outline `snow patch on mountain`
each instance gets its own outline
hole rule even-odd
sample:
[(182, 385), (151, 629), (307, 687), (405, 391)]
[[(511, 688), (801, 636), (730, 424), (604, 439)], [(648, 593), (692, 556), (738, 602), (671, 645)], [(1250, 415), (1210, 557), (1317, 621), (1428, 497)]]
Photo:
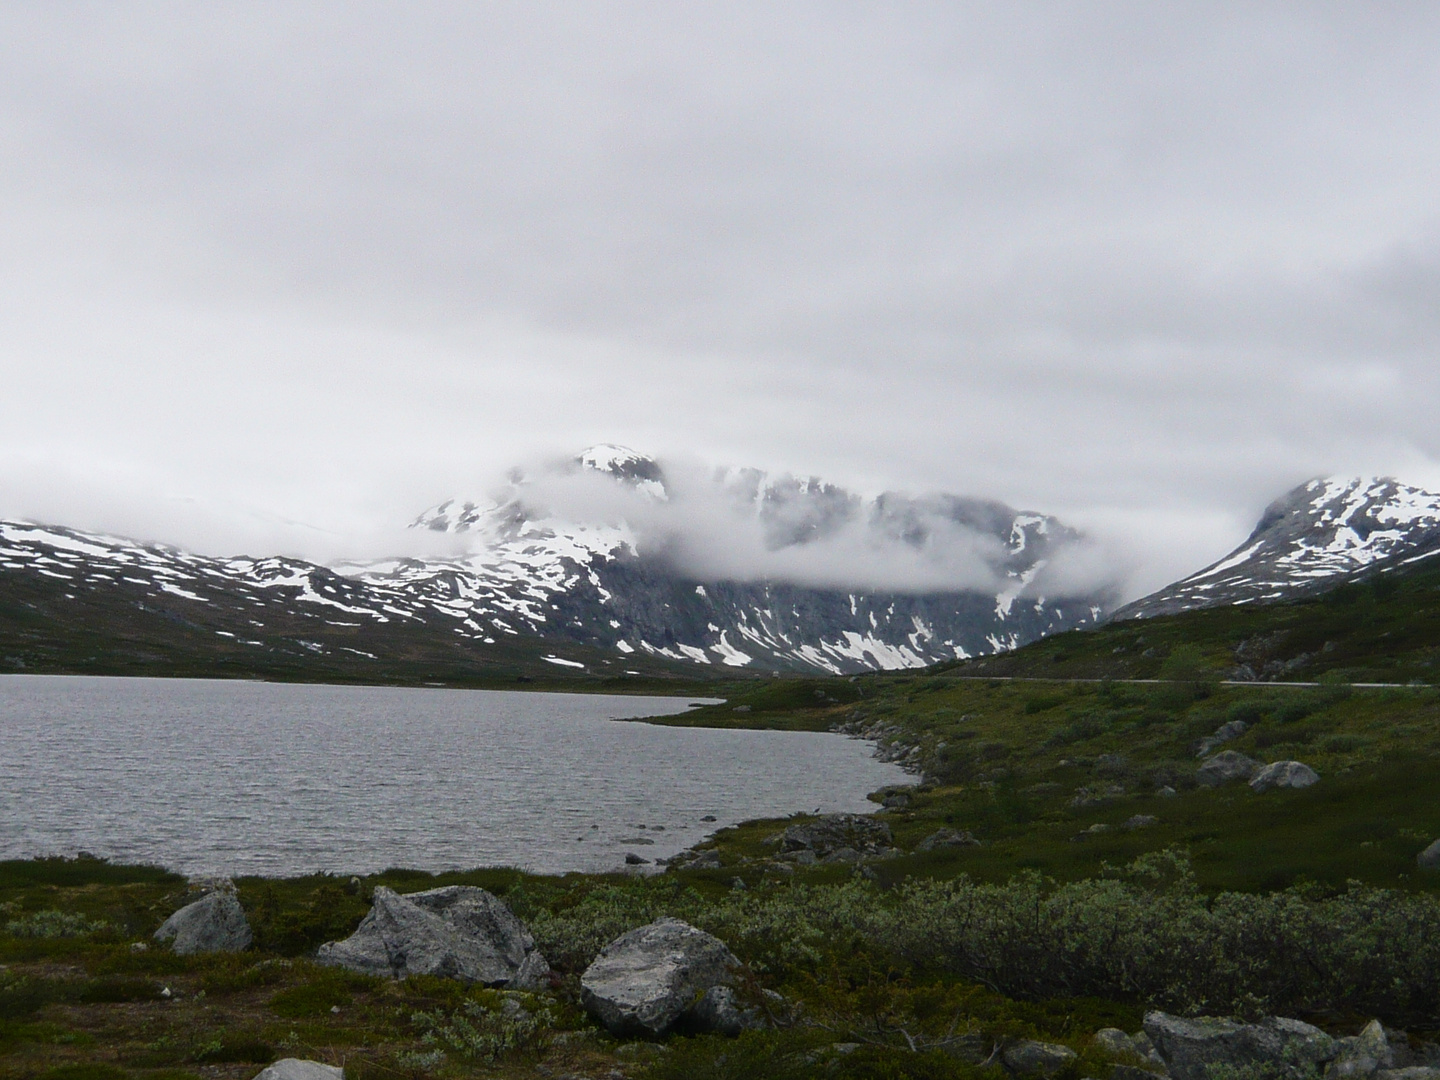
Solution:
[(1267, 507), (1252, 535), (1232, 553), (1192, 575), (1117, 611), (1114, 618), (1146, 617), (1220, 605), (1281, 600), (1323, 591), (1363, 573), (1387, 571), (1390, 566), (1413, 562), (1440, 552), (1440, 495), (1387, 477), (1316, 478), (1292, 490)]

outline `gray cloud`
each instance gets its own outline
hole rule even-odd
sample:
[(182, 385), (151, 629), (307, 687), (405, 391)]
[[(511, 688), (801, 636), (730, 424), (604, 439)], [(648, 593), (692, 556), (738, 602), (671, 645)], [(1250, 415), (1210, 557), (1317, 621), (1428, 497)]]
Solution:
[(1423, 483), (1440, 481), (1440, 326), (1440, 13), (1422, 4), (1348, 5), (574, 4), (539, 15), (530, 4), (9, 4), (0, 20), (0, 509), (227, 548), (270, 542), (303, 554), (369, 546), (420, 509), (539, 451), (609, 439), (660, 452), (822, 475), (860, 490), (950, 490), (1035, 507), (1081, 524), (1130, 571), (1132, 592), (1178, 577), (1237, 543), (1273, 495), (1317, 472), (1386, 471)]

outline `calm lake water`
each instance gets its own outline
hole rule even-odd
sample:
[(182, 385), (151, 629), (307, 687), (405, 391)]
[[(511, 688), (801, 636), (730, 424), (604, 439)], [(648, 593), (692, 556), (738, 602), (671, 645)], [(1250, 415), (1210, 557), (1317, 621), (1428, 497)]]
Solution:
[(0, 859), (86, 851), (118, 861), (155, 863), (189, 874), (365, 873), (396, 866), (436, 870), (507, 864), (544, 872), (613, 870), (630, 851), (649, 859), (670, 856), (726, 824), (801, 811), (871, 811), (867, 792), (909, 779), (899, 768), (873, 760), (870, 745), (840, 735), (675, 728), (612, 720), (684, 712), (687, 699), (488, 691), (295, 685), (229, 681), (0, 675)]

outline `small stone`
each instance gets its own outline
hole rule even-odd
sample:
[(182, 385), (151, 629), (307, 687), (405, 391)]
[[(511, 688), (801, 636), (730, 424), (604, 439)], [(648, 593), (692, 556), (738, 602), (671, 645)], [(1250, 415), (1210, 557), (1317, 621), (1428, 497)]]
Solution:
[(1159, 788), (1156, 792), (1156, 797), (1167, 798), (1175, 798), (1178, 794), (1177, 790), (1172, 786), (1166, 785)]
[(1130, 1035), (1119, 1029), (1113, 1028), (1105, 1028), (1097, 1031), (1093, 1038), (1094, 1043), (1103, 1051), (1114, 1056), (1128, 1056), (1135, 1053), (1135, 1047)]
[(708, 815), (701, 816), (700, 821), (707, 823), (713, 823), (717, 821), (716, 815)]
[(968, 831), (958, 831), (948, 828), (942, 828), (923, 839), (914, 849), (918, 852), (949, 848), (979, 846), (981, 842)]
[(344, 1074), (343, 1069), (306, 1059), (287, 1058), (277, 1061), (258, 1073), (254, 1080), (343, 1080)]
[(648, 860), (634, 853), (626, 853), (624, 860), (627, 865), (638, 865), (649, 864)]
[(1131, 830), (1153, 826), (1159, 823), (1159, 819), (1151, 815), (1137, 814), (1126, 820), (1121, 827), (1127, 830)]
[(1416, 856), (1419, 869), (1430, 870), (1440, 869), (1440, 839), (1437, 839)]
[(1248, 726), (1244, 721), (1236, 720), (1222, 725), (1213, 735), (1203, 740), (1196, 756), (1203, 757), (1210, 753), (1214, 747), (1238, 737), (1246, 732)]
[(1217, 786), (1237, 780), (1249, 780), (1260, 768), (1259, 763), (1235, 751), (1224, 751), (1206, 760), (1197, 771), (1197, 782), (1207, 786)]
[(1077, 1058), (1075, 1051), (1066, 1046), (1031, 1040), (1022, 1040), (1004, 1049), (1000, 1060), (1008, 1071), (1017, 1075), (1050, 1077)]
[(1260, 769), (1250, 781), (1251, 788), (1259, 794), (1275, 788), (1304, 788), (1314, 785), (1320, 779), (1317, 773), (1307, 765), (1297, 761), (1279, 761), (1267, 765)]
[(908, 807), (911, 801), (909, 795), (899, 794), (892, 794), (883, 799), (882, 806), (888, 809), (900, 809)]

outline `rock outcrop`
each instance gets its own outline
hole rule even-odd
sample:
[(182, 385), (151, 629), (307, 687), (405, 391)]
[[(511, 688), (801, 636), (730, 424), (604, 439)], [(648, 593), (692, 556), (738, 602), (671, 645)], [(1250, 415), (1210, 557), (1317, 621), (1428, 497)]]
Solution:
[(731, 982), (739, 961), (720, 940), (680, 920), (667, 917), (624, 934), (606, 946), (581, 976), (581, 999), (586, 1010), (615, 1035), (661, 1036), (677, 1028), (734, 1034), (758, 1024), (758, 1018), (738, 1006)]
[(855, 814), (833, 814), (822, 816), (808, 823), (789, 826), (780, 836), (781, 855), (809, 852), (818, 860), (831, 859), (837, 860), (886, 854), (892, 850), (893, 838), (889, 825), (872, 817)]
[(219, 888), (198, 900), (181, 908), (169, 917), (153, 935), (157, 941), (172, 941), (174, 952), (183, 955), (213, 952), (236, 952), (246, 950), (252, 942), (252, 933), (242, 908), (234, 892), (228, 888)]
[(1196, 778), (1200, 784), (1208, 786), (1218, 786), (1237, 780), (1249, 780), (1261, 767), (1259, 763), (1248, 757), (1235, 751), (1223, 751), (1204, 761), (1198, 769)]
[(327, 1065), (308, 1059), (287, 1058), (275, 1062), (257, 1074), (254, 1080), (343, 1080), (344, 1072), (342, 1068)]
[(1306, 788), (1318, 782), (1320, 778), (1312, 768), (1298, 761), (1286, 760), (1269, 764), (1258, 770), (1250, 781), (1250, 787), (1259, 794), (1275, 788)]
[(488, 986), (515, 989), (535, 989), (547, 983), (550, 969), (526, 928), (502, 901), (483, 889), (469, 886), (450, 886), (403, 896), (383, 886), (376, 888), (371, 909), (353, 935), (346, 940), (322, 945), (317, 955), (318, 962), (367, 974), (400, 978), (416, 975), (436, 975)]
[(1320, 1029), (1297, 1020), (1274, 1017), (1250, 1024), (1214, 1017), (1182, 1018), (1154, 1010), (1144, 1017), (1144, 1028), (1174, 1080), (1207, 1080), (1214, 1066), (1253, 1070), (1257, 1065), (1297, 1080), (1335, 1058), (1340, 1049), (1338, 1042)]

